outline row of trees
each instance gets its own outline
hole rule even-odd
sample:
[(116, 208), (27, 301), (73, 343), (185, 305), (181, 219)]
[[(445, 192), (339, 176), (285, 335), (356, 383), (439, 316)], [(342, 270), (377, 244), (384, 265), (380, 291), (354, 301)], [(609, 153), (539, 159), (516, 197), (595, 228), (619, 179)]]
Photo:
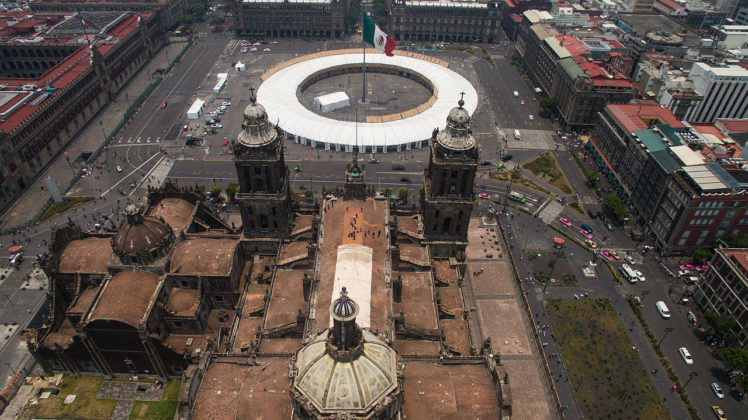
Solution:
[(704, 313), (705, 320), (710, 327), (710, 331), (727, 346), (721, 353), (721, 355), (725, 363), (730, 376), (734, 383), (742, 385), (744, 389), (748, 389), (748, 350), (739, 347), (739, 340), (733, 330), (736, 325), (735, 319), (728, 315), (722, 315), (711, 310), (706, 310)]

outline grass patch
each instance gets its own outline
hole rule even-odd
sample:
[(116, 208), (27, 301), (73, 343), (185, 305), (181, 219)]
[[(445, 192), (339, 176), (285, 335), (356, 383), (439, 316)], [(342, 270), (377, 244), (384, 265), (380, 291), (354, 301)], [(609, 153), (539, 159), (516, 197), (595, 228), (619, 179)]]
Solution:
[(64, 197), (64, 203), (53, 203), (42, 216), (40, 220), (42, 221), (48, 219), (80, 205), (93, 200), (95, 198), (86, 196), (80, 197)]
[(566, 256), (564, 251), (555, 249), (551, 250), (527, 250), (525, 257), (535, 280), (541, 284), (545, 284), (552, 279), (549, 285), (576, 285), (579, 281)]
[(512, 182), (534, 189), (548, 195), (555, 197), (555, 195), (521, 175), (519, 172), (513, 171), (508, 171), (493, 173), (490, 174), (490, 178), (500, 180), (509, 181), (510, 177), (512, 178)]
[[(96, 399), (96, 395), (100, 388), (105, 378), (89, 376), (75, 377), (66, 375), (61, 383), (59, 395), (45, 400), (39, 400), (39, 404), (27, 407), (21, 416), (23, 418), (65, 418), (88, 419), (104, 419), (110, 417), (116, 404), (116, 400), (106, 400)], [(75, 401), (71, 404), (66, 405), (62, 403), (66, 396), (72, 394), (76, 395)]]
[(551, 153), (545, 153), (545, 154), (528, 163), (523, 165), (524, 168), (531, 171), (535, 175), (547, 179), (549, 183), (557, 188), (566, 194), (572, 194), (573, 192), (558, 166), (555, 159)]
[(136, 402), (130, 416), (130, 420), (138, 419), (159, 420), (169, 420), (173, 418), (178, 404), (178, 396), (181, 380), (171, 380), (168, 384), (162, 396), (161, 401), (155, 402), (144, 402), (142, 401)]
[(581, 207), (581, 205), (577, 202), (570, 202), (569, 201), (568, 206), (579, 212), (580, 214), (584, 215), (584, 211)]
[(583, 416), (589, 418), (640, 418), (644, 419), (669, 418), (669, 414), (649, 378), (637, 352), (633, 348), (614, 306), (609, 298), (587, 299), (578, 301), (553, 298), (547, 304), (547, 312), (552, 326), (556, 334), (561, 353)]

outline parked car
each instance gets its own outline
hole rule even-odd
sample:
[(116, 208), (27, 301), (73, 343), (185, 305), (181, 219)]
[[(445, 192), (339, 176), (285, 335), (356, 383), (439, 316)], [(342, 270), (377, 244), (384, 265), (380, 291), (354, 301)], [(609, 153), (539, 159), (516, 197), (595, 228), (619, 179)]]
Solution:
[(401, 179), (400, 177), (400, 182), (405, 183), (411, 184), (410, 183), (412, 182), (410, 178), (406, 177), (402, 177)]
[(567, 219), (562, 217), (558, 220), (563, 224), (567, 226), (571, 226), (573, 224)]
[(581, 231), (580, 229), (580, 234), (581, 234), (587, 238), (590, 239), (592, 239), (592, 236), (589, 231), (582, 229)]
[(718, 420), (727, 420), (727, 418), (723, 410), (718, 406), (712, 406), (712, 410), (716, 416)]
[(607, 221), (604, 224), (609, 231), (613, 231), (613, 227), (611, 223)]
[(681, 357), (687, 365), (693, 365), (694, 362), (690, 353), (686, 347), (679, 347), (678, 351)]
[(163, 101), (161, 105), (162, 110), (163, 109), (167, 107), (167, 101)]
[(580, 226), (582, 229), (587, 231), (591, 233), (594, 230), (587, 224), (581, 224)]
[(405, 170), (405, 167), (402, 165), (396, 164), (392, 166), (392, 170), (397, 170), (401, 171)]
[(724, 393), (720, 385), (715, 382), (714, 382), (710, 385), (712, 390), (719, 399), (724, 399), (725, 397)]
[(646, 279), (642, 272), (637, 270), (635, 270), (635, 272), (640, 282), (644, 282)]
[(666, 304), (662, 301), (657, 301), (656, 304), (656, 308), (658, 312), (663, 318), (667, 319), (671, 317), (670, 311), (669, 310)]
[(635, 260), (629, 255), (624, 255), (624, 260), (628, 262), (630, 264), (635, 264)]
[(505, 162), (511, 160), (513, 157), (513, 155), (509, 154), (502, 156), (501, 160)]
[(590, 218), (595, 219), (597, 216), (597, 212), (595, 210), (591, 209), (587, 209), (587, 212)]
[(369, 163), (371, 163), (376, 164), (381, 162), (379, 160), (375, 158), (371, 158), (370, 160), (369, 158)]
[(690, 270), (686, 269), (684, 270), (679, 270), (677, 274), (678, 277), (685, 276), (689, 276), (693, 273)]
[(590, 239), (586, 239), (584, 242), (591, 248), (595, 249), (597, 246), (595, 242), (594, 242)]

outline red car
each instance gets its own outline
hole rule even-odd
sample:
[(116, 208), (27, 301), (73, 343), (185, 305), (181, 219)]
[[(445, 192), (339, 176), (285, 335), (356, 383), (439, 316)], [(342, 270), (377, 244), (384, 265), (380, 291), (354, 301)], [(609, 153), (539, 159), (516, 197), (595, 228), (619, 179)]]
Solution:
[(591, 233), (587, 231), (582, 229), (580, 232), (581, 234), (589, 239), (592, 239), (592, 237)]
[(161, 105), (162, 110), (163, 109), (167, 107), (167, 101), (163, 101)]
[(558, 219), (561, 223), (567, 226), (571, 226), (573, 224), (567, 219), (562, 217)]

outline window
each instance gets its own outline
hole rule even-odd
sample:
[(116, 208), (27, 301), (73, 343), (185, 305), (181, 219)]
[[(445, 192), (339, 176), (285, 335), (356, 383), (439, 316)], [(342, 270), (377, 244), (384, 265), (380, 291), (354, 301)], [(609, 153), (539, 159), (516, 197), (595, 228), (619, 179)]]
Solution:
[(215, 295), (214, 297), (214, 301), (217, 302), (223, 303), (224, 301), (224, 296), (220, 295)]

